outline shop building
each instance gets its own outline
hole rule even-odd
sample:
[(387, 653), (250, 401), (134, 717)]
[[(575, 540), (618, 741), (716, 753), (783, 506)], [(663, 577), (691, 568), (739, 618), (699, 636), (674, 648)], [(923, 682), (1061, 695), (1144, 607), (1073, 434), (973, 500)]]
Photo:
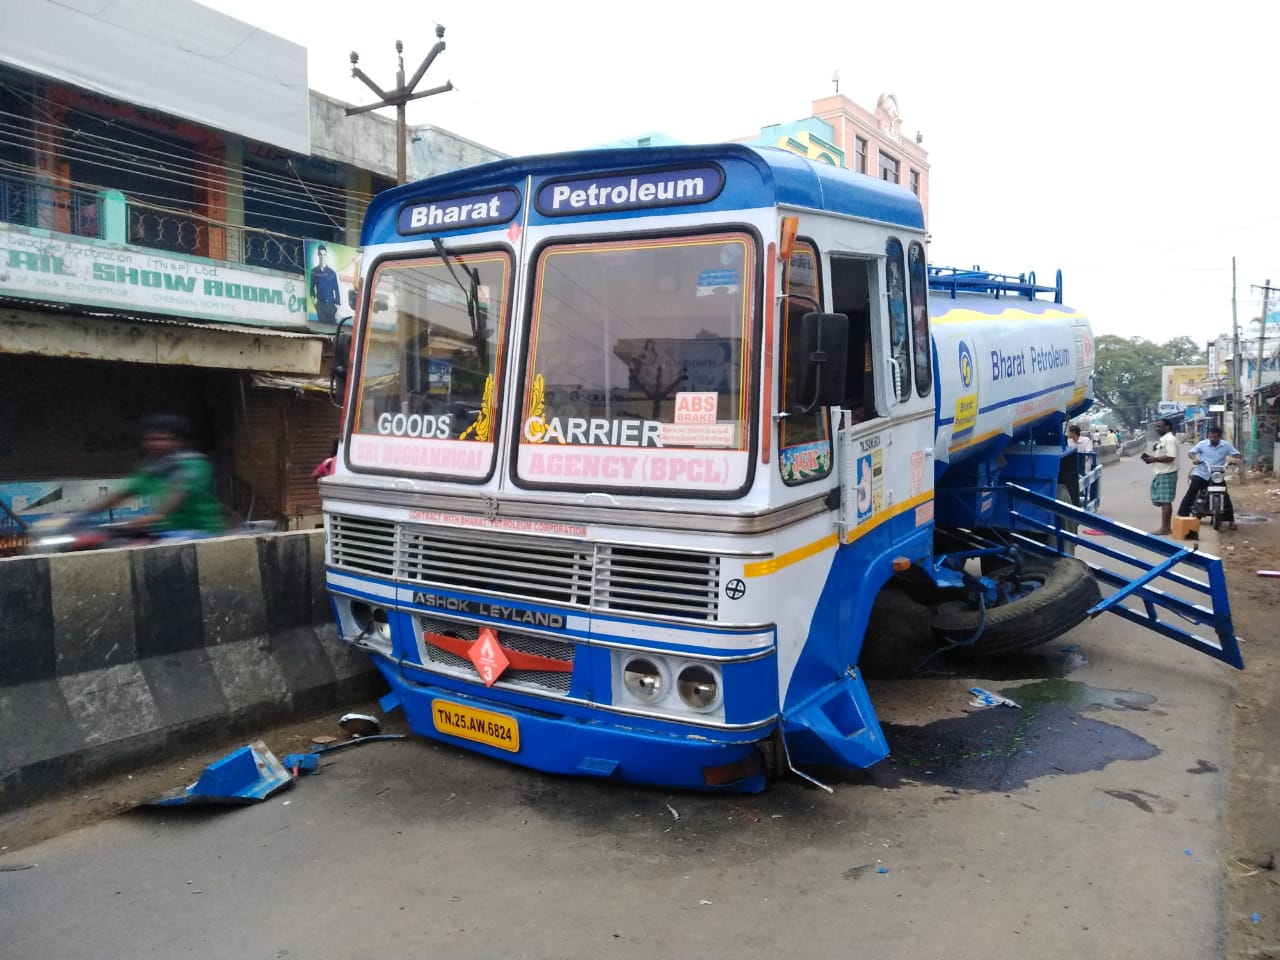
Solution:
[[(330, 452), (338, 430), (338, 411), (328, 398), (329, 344), (336, 322), (352, 314), (360, 220), (371, 196), (395, 182), (395, 121), (370, 113), (347, 117), (344, 103), (307, 90), (305, 49), (188, 0), (144, 12), (141, 5), (110, 5), (96, 16), (47, 0), (34, 0), (9, 17), (0, 40), (0, 404), (0, 539), (37, 517), (75, 509), (132, 469), (138, 458), (139, 419), (156, 412), (181, 413), (196, 426), (195, 444), (214, 460), (222, 502), (235, 514), (302, 528), (317, 522), (320, 502), (311, 471)], [(410, 177), (499, 158), (501, 154), (436, 127), (411, 130)], [(308, 280), (321, 243), (342, 295), (338, 303), (318, 310)]]

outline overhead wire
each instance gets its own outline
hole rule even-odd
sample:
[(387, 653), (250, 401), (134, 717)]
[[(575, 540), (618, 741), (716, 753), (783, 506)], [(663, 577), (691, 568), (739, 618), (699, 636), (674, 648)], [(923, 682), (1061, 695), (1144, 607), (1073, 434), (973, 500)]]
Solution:
[[(205, 174), (192, 169), (172, 168), (170, 161), (184, 165), (221, 163), (220, 158), (194, 152), (187, 156), (97, 135), (90, 132), (64, 128), (42, 121), (30, 121), (35, 125), (47, 126), (62, 133), (57, 150), (90, 162), (116, 161), (124, 163), (142, 172), (150, 172), (156, 165), (196, 187), (226, 189), (225, 181), (211, 174)], [(245, 165), (241, 178), (246, 185), (262, 192), (286, 195), (295, 194), (300, 177), (295, 168), (290, 176), (272, 174)], [(40, 131), (27, 129), (21, 122), (29, 119), (0, 109), (0, 130), (7, 132), (10, 144), (37, 149), (42, 142)], [(340, 187), (313, 183), (308, 186), (335, 204), (340, 202), (345, 205), (348, 195), (357, 200), (371, 200), (373, 195), (359, 191), (347, 191)]]
[[(334, 227), (342, 228), (328, 211), (313, 198), (309, 198), (316, 209), (310, 211), (301, 193), (289, 194), (281, 192), (262, 193), (251, 191), (228, 189), (220, 183), (205, 185), (194, 184), (196, 189), (223, 193), (226, 197), (259, 206), (278, 208), (281, 212), (264, 211), (263, 215), (281, 221), (319, 227), (328, 230)], [(184, 188), (194, 186), (180, 176), (164, 176), (155, 167), (127, 166), (118, 165), (114, 168), (139, 175), (156, 184), (172, 184)], [(169, 194), (146, 191), (134, 188), (127, 191), (132, 198), (148, 201), (161, 201), (171, 204), (184, 203), (184, 198)], [(63, 157), (102, 167), (111, 166), (97, 155), (74, 149), (63, 149)], [(48, 173), (31, 164), (3, 161), (10, 169), (39, 177), (47, 177)], [(22, 138), (6, 137), (4, 125), (0, 122), (0, 144), (26, 146)], [(94, 190), (111, 189), (115, 185), (84, 180), (76, 180), (79, 185)], [(316, 218), (314, 214), (324, 215), (329, 222)], [(164, 168), (166, 174), (175, 172)]]
[[(133, 141), (125, 141), (87, 130), (54, 123), (0, 109), (0, 119), (6, 119), (10, 125), (38, 142), (40, 131), (34, 128), (43, 127), (57, 135), (61, 145), (68, 137), (78, 140), (92, 140), (106, 152), (118, 155), (125, 150), (125, 155), (136, 154), (138, 158), (154, 161), (173, 160), (185, 165), (199, 163), (215, 165), (225, 162), (222, 157), (199, 150), (193, 145), (190, 154), (174, 153), (172, 142), (163, 141), (134, 127), (129, 127), (130, 133), (138, 134), (141, 138), (161, 143), (171, 149), (161, 149)], [(290, 176), (246, 166), (243, 173), (248, 180), (257, 181), (265, 188), (274, 185), (293, 186), (294, 180)], [(348, 192), (371, 200), (372, 195), (357, 191), (347, 191), (341, 186), (316, 183), (316, 188), (335, 197), (345, 196)], [(74, 111), (90, 121), (108, 126), (115, 126), (115, 121), (102, 119), (80, 111)], [(194, 170), (189, 174), (193, 180), (203, 179)], [(32, 128), (28, 134), (23, 124), (30, 124)]]
[[(263, 230), (285, 236), (291, 235), (283, 231), (222, 221), (190, 209), (172, 206), (183, 202), (174, 196), (130, 189), (129, 196), (140, 206), (198, 219), (210, 223), (252, 230)], [(319, 228), (328, 231), (333, 229), (330, 223), (304, 216), (305, 209), (283, 201), (256, 198), (257, 202), (286, 209), (288, 214), (264, 214), (268, 218), (287, 223)], [(111, 185), (76, 179), (68, 179), (54, 183), (34, 181), (33, 186), (55, 189), (68, 187), (95, 192), (115, 188)], [(0, 158), (0, 167), (27, 176), (47, 176), (47, 171), (42, 171), (33, 165), (17, 163)], [(152, 175), (151, 179), (163, 182), (182, 182)]]
[[(38, 139), (39, 128), (45, 128), (65, 142), (66, 136), (93, 141), (107, 151), (118, 155), (121, 150), (144, 156), (150, 160), (173, 160), (184, 164), (195, 163), (221, 164), (225, 160), (218, 155), (199, 150), (193, 144), (190, 154), (175, 153), (173, 139), (129, 125), (129, 133), (140, 139), (158, 143), (160, 148), (135, 141), (126, 141), (95, 132), (0, 109), (0, 119), (7, 118), (11, 125), (31, 124), (31, 137)], [(291, 176), (245, 165), (242, 176), (267, 188), (273, 185), (293, 186), (298, 175), (295, 168)], [(349, 196), (368, 201), (374, 194), (316, 181), (310, 185), (316, 190), (336, 198)], [(71, 111), (100, 126), (111, 127), (123, 121), (99, 117), (73, 107)], [(35, 111), (48, 108), (30, 95), (0, 82), (0, 87), (27, 101)], [(203, 178), (193, 170), (189, 175), (197, 181)], [(250, 151), (250, 162), (264, 162), (262, 158), (254, 158)], [(282, 157), (283, 162), (292, 163), (292, 157)]]
[[(300, 240), (297, 235), (260, 227), (255, 227), (221, 221), (193, 211), (147, 203), (141, 205), (148, 210), (170, 214), (201, 222), (208, 225), (240, 230), (248, 233), (263, 234), (290, 240)], [(96, 192), (104, 188), (100, 186), (73, 180), (69, 180), (64, 183), (49, 185), (49, 189), (78, 189)], [(24, 172), (36, 172), (35, 168), (27, 165), (15, 164), (0, 158), (0, 170), (15, 169)], [(167, 199), (162, 196), (157, 199)], [(314, 223), (310, 225), (323, 226)]]

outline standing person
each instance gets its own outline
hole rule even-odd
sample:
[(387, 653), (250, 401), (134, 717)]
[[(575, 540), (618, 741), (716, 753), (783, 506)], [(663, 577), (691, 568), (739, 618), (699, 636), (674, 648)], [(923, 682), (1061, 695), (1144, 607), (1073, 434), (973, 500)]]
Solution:
[(1178, 443), (1171, 431), (1171, 424), (1166, 418), (1155, 420), (1154, 427), (1158, 436), (1151, 453), (1143, 452), (1141, 460), (1153, 466), (1153, 476), (1150, 487), (1150, 495), (1152, 504), (1160, 508), (1161, 527), (1153, 532), (1157, 535), (1168, 535), (1172, 533), (1172, 504), (1176, 490)]
[(316, 311), (319, 322), (336, 325), (337, 310), (340, 303), (338, 278), (336, 272), (327, 263), (328, 252), (326, 247), (322, 244), (317, 247), (316, 264), (311, 270), (310, 292), (316, 306)]
[(223, 511), (216, 496), (212, 468), (206, 457), (188, 447), (191, 426), (183, 417), (156, 414), (144, 420), (142, 427), (144, 461), (119, 489), (86, 508), (81, 514), (87, 516), (101, 512), (130, 497), (142, 497), (153, 505), (150, 513), (127, 521), (121, 528), (127, 532), (150, 532), (160, 539), (194, 539), (221, 534), (225, 528)]
[[(1214, 425), (1209, 428), (1207, 439), (1200, 441), (1189, 452), (1188, 456), (1195, 465), (1190, 475), (1187, 491), (1178, 508), (1178, 517), (1188, 517), (1200, 491), (1209, 484), (1211, 468), (1222, 467), (1240, 461), (1240, 452), (1231, 444), (1223, 440), (1221, 426)], [(1236, 530), (1232, 501), (1228, 492), (1224, 496), (1224, 517), (1228, 521), (1228, 530)]]
[(1075, 450), (1084, 457), (1082, 464), (1083, 469), (1091, 469), (1094, 463), (1095, 453), (1092, 438), (1082, 434), (1081, 428), (1075, 424), (1070, 424), (1067, 428), (1067, 446)]

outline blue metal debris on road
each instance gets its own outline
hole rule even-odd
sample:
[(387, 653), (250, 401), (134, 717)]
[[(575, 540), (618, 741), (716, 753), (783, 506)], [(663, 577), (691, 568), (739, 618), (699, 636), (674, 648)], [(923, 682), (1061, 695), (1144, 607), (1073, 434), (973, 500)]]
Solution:
[(169, 806), (206, 804), (239, 805), (260, 802), (292, 784), (293, 778), (261, 740), (240, 748), (206, 767), (197, 781), (189, 786), (172, 791), (145, 803), (152, 806)]

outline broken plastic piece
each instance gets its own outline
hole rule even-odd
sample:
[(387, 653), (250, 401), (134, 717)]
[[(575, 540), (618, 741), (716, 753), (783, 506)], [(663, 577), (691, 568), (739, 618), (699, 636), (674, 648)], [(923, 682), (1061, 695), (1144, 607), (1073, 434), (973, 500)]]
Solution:
[(186, 788), (179, 788), (146, 802), (146, 805), (159, 806), (218, 804), (236, 805), (260, 802), (294, 782), (288, 772), (262, 741), (256, 741), (207, 766), (197, 781)]
[(1020, 709), (1020, 705), (1014, 701), (1010, 699), (978, 687), (969, 689), (974, 696), (971, 704), (978, 707), (1003, 706)]
[(319, 756), (315, 753), (293, 753), (285, 756), (282, 762), (285, 768), (295, 777), (302, 773), (319, 773)]

